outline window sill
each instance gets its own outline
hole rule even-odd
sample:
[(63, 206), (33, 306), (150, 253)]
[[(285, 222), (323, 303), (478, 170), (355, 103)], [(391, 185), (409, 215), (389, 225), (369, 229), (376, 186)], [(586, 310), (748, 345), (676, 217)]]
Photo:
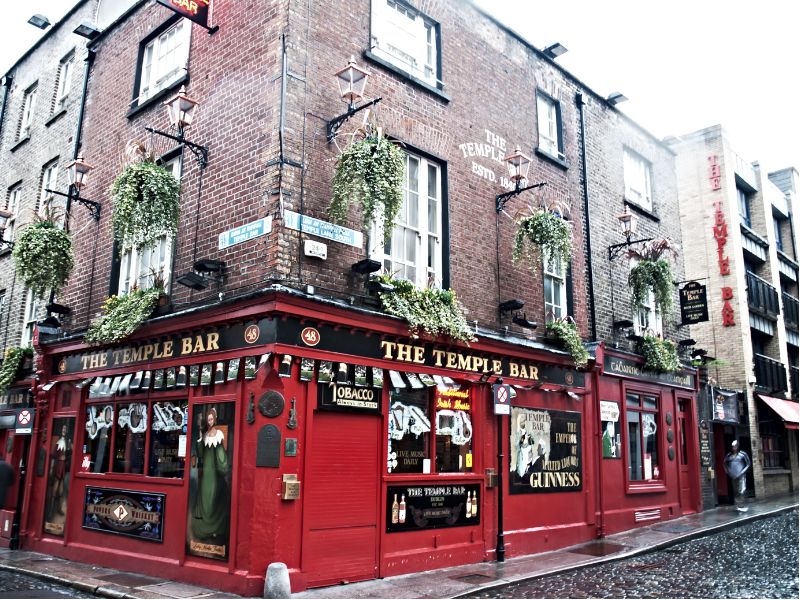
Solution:
[(8, 254), (11, 254), (12, 250), (13, 249), (4, 245), (0, 250), (0, 258), (1, 258)]
[(28, 134), (15, 143), (10, 149), (10, 152), (14, 152), (25, 144), (30, 140), (30, 135)]
[(57, 121), (67, 113), (66, 109), (62, 108), (59, 112), (56, 113), (45, 122), (45, 127), (49, 127)]
[(434, 480), (439, 480), (443, 477), (450, 479), (461, 479), (478, 480), (483, 481), (485, 475), (476, 472), (468, 473), (459, 473), (449, 472), (447, 473), (413, 473), (391, 474), (383, 474), (383, 481), (386, 483), (418, 482), (426, 482)]
[(565, 170), (569, 169), (569, 165), (566, 161), (555, 156), (537, 147), (535, 150), (536, 155), (545, 159), (560, 167)]
[(415, 77), (406, 71), (383, 59), (377, 56), (367, 49), (363, 53), (363, 57), (369, 61), (382, 67), (406, 79), (411, 83), (437, 97), (446, 103), (450, 102), (451, 98), (439, 89)]
[(667, 493), (667, 488), (665, 484), (659, 481), (659, 482), (642, 483), (636, 482), (629, 482), (627, 486), (626, 493), (629, 494)]
[(130, 474), (109, 472), (105, 473), (77, 472), (75, 474), (77, 478), (84, 478), (88, 480), (98, 479), (107, 482), (115, 481), (124, 482), (128, 484), (138, 483), (151, 485), (184, 486), (184, 478), (164, 478), (149, 476), (138, 474)]
[(784, 468), (777, 467), (779, 468), (763, 468), (763, 476), (778, 475), (791, 475), (791, 470)]
[(167, 98), (169, 96), (174, 94), (176, 88), (189, 82), (189, 75), (188, 72), (158, 92), (153, 96), (131, 108), (126, 115), (127, 119), (131, 119), (135, 116)]
[(660, 222), (660, 217), (650, 210), (643, 207), (635, 202), (625, 198), (624, 201), (625, 205), (633, 209), (638, 213), (643, 216), (655, 222)]

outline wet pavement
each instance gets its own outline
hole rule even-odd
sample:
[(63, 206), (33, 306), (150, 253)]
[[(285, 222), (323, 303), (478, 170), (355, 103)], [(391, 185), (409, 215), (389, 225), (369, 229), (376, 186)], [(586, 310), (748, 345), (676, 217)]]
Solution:
[(85, 593), (68, 586), (47, 582), (39, 578), (7, 571), (0, 571), (0, 599), (5, 598), (99, 598), (100, 596)]
[(556, 576), (537, 578), (462, 596), (466, 598), (798, 598), (798, 511), (794, 510), (775, 517), (752, 522), (739, 527), (629, 559), (573, 571)]

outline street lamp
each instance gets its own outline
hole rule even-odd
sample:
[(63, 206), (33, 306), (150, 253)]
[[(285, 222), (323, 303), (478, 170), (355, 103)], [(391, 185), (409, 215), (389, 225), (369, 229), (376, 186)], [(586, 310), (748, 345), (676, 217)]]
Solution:
[(631, 241), (631, 237), (635, 234), (638, 222), (638, 218), (630, 212), (628, 205), (626, 205), (624, 211), (616, 217), (620, 223), (621, 231), (627, 241), (621, 243), (612, 245), (607, 248), (609, 261), (611, 261), (617, 258), (623, 249), (627, 248), (633, 244), (650, 241), (654, 238), (646, 238)]
[(515, 189), (509, 192), (502, 194), (496, 196), (495, 203), (496, 212), (499, 213), (503, 211), (506, 203), (513, 197), (525, 191), (546, 185), (546, 183), (542, 182), (523, 187), (523, 182), (527, 182), (528, 175), (531, 159), (523, 153), (517, 145), (514, 152), (504, 158), (507, 165), (510, 180), (515, 184)]
[(187, 147), (196, 157), (200, 171), (204, 170), (208, 162), (208, 151), (207, 147), (186, 140), (185, 131), (192, 125), (199, 102), (189, 97), (186, 93), (185, 85), (181, 87), (177, 94), (163, 103), (167, 110), (171, 128), (177, 131), (176, 135), (149, 127), (145, 127), (146, 131), (171, 139), (179, 143), (181, 147)]
[(98, 202), (80, 197), (80, 190), (85, 186), (89, 173), (94, 167), (85, 162), (81, 152), (75, 160), (66, 165), (69, 183), (68, 193), (59, 192), (51, 189), (45, 189), (46, 192), (68, 198), (65, 208), (66, 218), (70, 214), (72, 202), (76, 201), (85, 206), (90, 212), (95, 221), (99, 221), (100, 217), (101, 206)]
[(346, 66), (335, 73), (341, 98), (348, 104), (347, 112), (332, 119), (326, 125), (327, 142), (332, 141), (335, 137), (339, 127), (356, 113), (381, 101), (381, 96), (356, 107), (357, 102), (363, 99), (366, 86), (370, 73), (357, 65), (353, 55)]

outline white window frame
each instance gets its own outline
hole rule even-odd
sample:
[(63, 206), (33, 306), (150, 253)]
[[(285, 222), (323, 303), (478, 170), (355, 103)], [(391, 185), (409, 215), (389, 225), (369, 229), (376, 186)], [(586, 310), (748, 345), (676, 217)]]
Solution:
[(54, 110), (62, 105), (67, 98), (71, 89), (71, 83), (75, 58), (75, 53), (72, 51), (60, 61), (57, 76), (57, 84)]
[(438, 24), (424, 16), (412, 7), (399, 0), (372, 0), (371, 21), (371, 50), (377, 55), (418, 79), (436, 87), (440, 87), (438, 68)]
[[(58, 158), (45, 165), (42, 170), (41, 188), (39, 201), (38, 214), (42, 217), (46, 216), (48, 207), (53, 208), (54, 195), (47, 191), (47, 189), (56, 189), (59, 168), (58, 163)], [(63, 219), (63, 214), (58, 217)]]
[(162, 90), (170, 87), (186, 74), (188, 66), (191, 36), (191, 22), (186, 19), (179, 19), (176, 23), (150, 40), (142, 49), (140, 60), (140, 75), (136, 105), (152, 97)]
[[(163, 281), (165, 290), (168, 294), (171, 284), (172, 262), (174, 247), (174, 239), (164, 235), (155, 244), (138, 249), (130, 248), (123, 251), (120, 258), (120, 267), (118, 283), (118, 295), (125, 295), (134, 288), (145, 289), (152, 287), (157, 274)], [(169, 171), (180, 181), (181, 173), (181, 159), (179, 155), (172, 159), (165, 162), (163, 166)]]
[[(26, 293), (26, 299), (24, 311), (23, 328), (21, 336), (21, 347), (25, 347), (32, 344), (34, 327), (39, 320), (39, 314), (47, 301), (45, 298), (35, 298), (32, 290), (28, 289)], [(45, 292), (45, 297), (49, 297), (49, 292)]]
[(12, 213), (8, 219), (6, 225), (4, 240), (13, 242), (15, 238), (17, 220), (19, 215), (22, 191), (22, 184), (20, 183), (10, 189), (5, 209)]
[(23, 99), (22, 111), (20, 117), (20, 127), (17, 139), (21, 139), (29, 135), (35, 109), (37, 97), (38, 82), (25, 91)]
[[(443, 224), (442, 215), (443, 207), (442, 184), (443, 170), (441, 164), (409, 152), (404, 152), (406, 165), (403, 184), (404, 201), (396, 219), (392, 239), (389, 244), (384, 245), (382, 218), (378, 217), (373, 225), (370, 238), (371, 257), (381, 262), (384, 273), (410, 281), (420, 288), (434, 287), (441, 288), (443, 273)], [(412, 219), (414, 202), (416, 202), (416, 222)], [(416, 165), (416, 182), (413, 178), (413, 165)], [(410, 259), (408, 249), (414, 253), (414, 257)], [(436, 223), (430, 223), (432, 216)]]
[[(566, 274), (567, 268), (563, 261), (552, 255), (548, 252), (543, 252), (543, 280), (545, 311), (545, 317), (547, 321), (551, 321), (555, 319), (561, 319), (567, 316), (567, 281)], [(550, 284), (550, 292), (548, 295), (548, 281)], [(558, 294), (557, 298), (554, 296)]]
[(561, 130), (562, 126), (559, 102), (547, 94), (539, 90), (536, 95), (537, 101), (537, 120), (539, 137), (538, 148), (540, 151), (559, 160), (563, 161), (566, 158), (563, 151)]
[(653, 211), (651, 164), (645, 159), (628, 148), (624, 148), (623, 166), (624, 170), (625, 194), (625, 199), (649, 211)]
[(639, 336), (650, 335), (663, 336), (663, 321), (661, 311), (655, 301), (655, 296), (652, 290), (651, 290), (646, 301), (641, 308), (637, 308), (634, 312), (634, 333)]

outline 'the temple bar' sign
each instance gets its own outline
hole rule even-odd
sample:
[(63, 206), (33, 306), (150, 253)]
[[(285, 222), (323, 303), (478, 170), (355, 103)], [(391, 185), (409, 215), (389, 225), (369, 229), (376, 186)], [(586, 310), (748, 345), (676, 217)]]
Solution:
[(158, 0), (159, 3), (169, 8), (175, 12), (198, 24), (207, 29), (209, 29), (208, 23), (210, 10), (211, 0)]

